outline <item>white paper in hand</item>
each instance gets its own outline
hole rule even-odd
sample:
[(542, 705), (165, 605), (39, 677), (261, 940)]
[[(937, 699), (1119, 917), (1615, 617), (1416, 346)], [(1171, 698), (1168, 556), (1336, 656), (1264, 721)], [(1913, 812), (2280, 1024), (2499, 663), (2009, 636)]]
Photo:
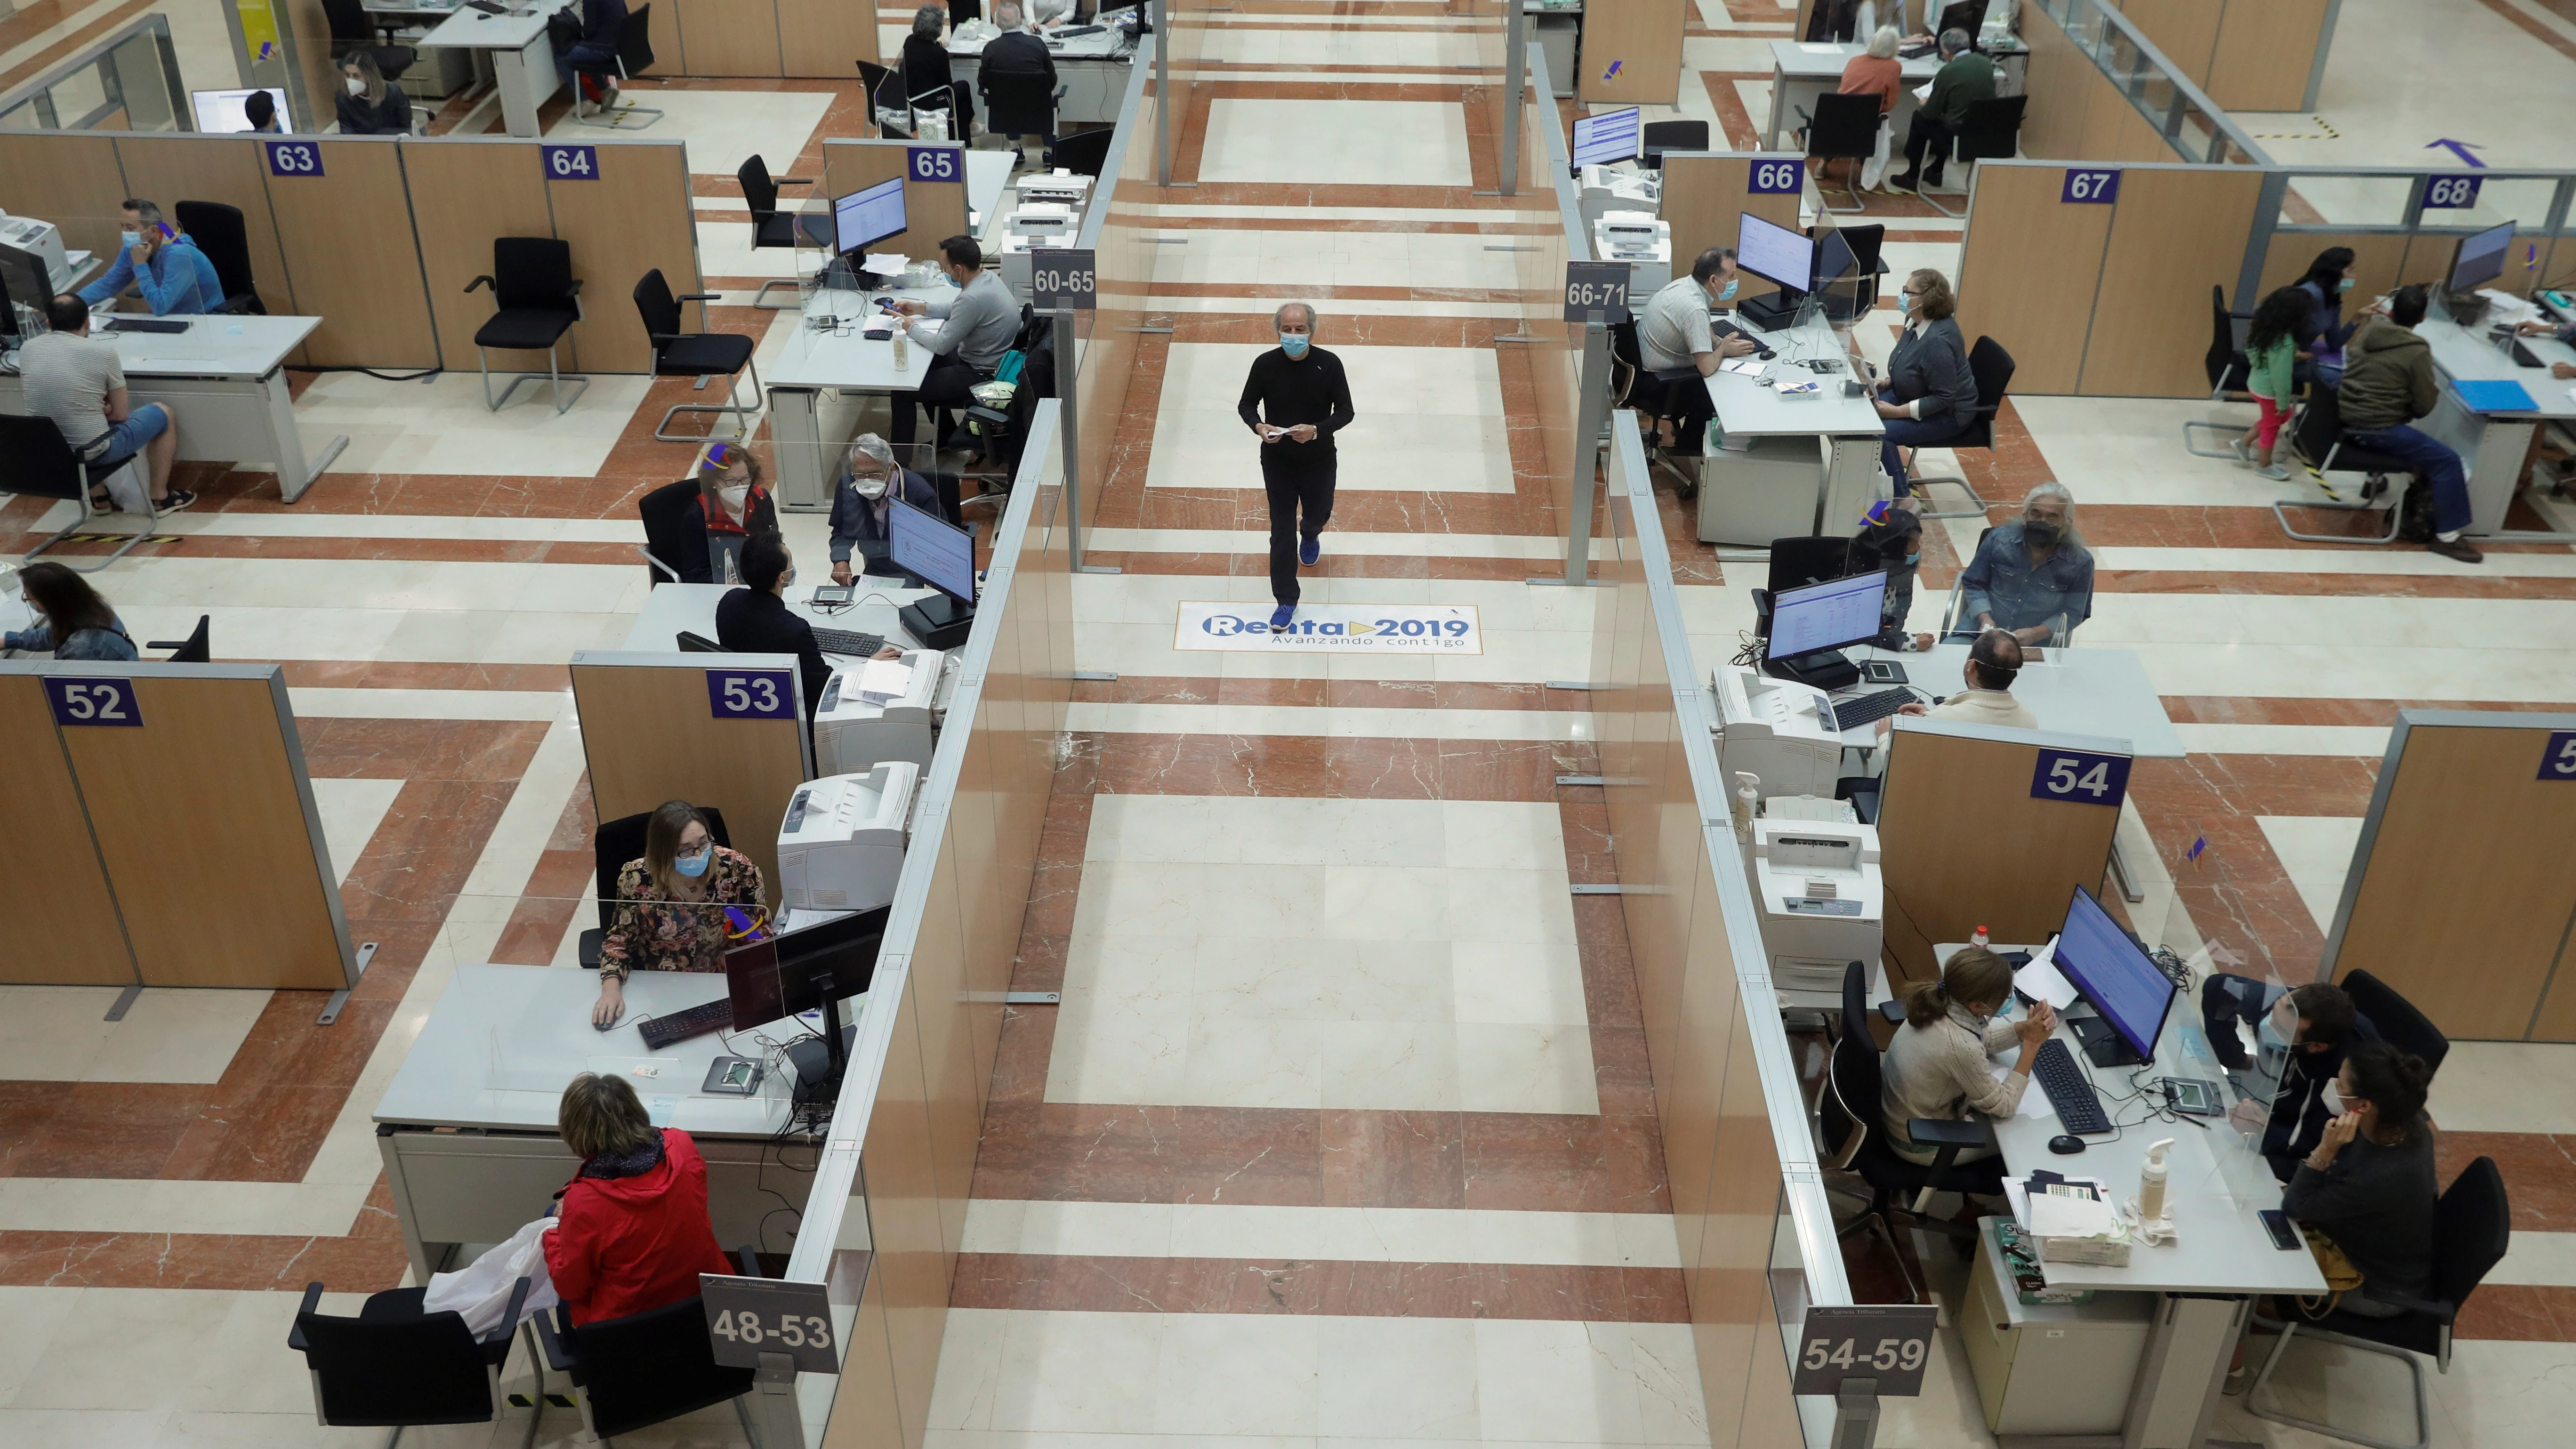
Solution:
[(1933, 82), (1927, 81), (1925, 84), (1915, 89), (1913, 93), (1919, 101), (1928, 101), (1933, 87)]
[(2016, 972), (2014, 985), (2022, 994), (2047, 1002), (2054, 1010), (2063, 1012), (2075, 1002), (2079, 993), (2054, 964), (2053, 953), (2058, 940), (2053, 939), (2033, 955), (2031, 961)]

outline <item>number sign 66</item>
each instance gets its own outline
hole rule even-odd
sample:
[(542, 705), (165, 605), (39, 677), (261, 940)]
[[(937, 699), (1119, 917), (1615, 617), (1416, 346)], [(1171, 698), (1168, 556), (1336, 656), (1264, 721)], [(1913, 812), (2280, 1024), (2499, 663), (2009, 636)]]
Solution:
[(1748, 171), (1748, 194), (1794, 194), (1802, 189), (1804, 163), (1796, 161), (1755, 161)]
[(2030, 793), (2036, 799), (2118, 807), (2125, 797), (2125, 784), (2131, 763), (2128, 757), (2043, 748), (2039, 750)]
[(932, 182), (956, 182), (961, 180), (959, 151), (952, 147), (908, 147), (907, 175), (910, 180)]

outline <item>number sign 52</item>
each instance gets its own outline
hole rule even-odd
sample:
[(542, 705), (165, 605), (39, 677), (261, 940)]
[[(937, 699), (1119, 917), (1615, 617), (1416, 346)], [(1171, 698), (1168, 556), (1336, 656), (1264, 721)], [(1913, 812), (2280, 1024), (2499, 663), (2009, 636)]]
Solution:
[(2131, 761), (2128, 757), (2043, 748), (2039, 750), (2030, 793), (2036, 799), (2117, 807), (2123, 802)]
[(142, 723), (131, 679), (107, 678), (83, 678), (48, 676), (43, 681), (56, 723), (62, 727), (117, 726), (140, 727)]
[(794, 675), (784, 670), (708, 669), (706, 673), (712, 716), (719, 719), (791, 720), (797, 717)]

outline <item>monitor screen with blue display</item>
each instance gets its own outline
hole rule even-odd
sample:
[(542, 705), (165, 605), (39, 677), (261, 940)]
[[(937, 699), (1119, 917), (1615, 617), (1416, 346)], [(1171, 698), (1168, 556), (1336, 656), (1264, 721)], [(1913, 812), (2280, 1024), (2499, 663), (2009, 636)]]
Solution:
[(890, 514), (889, 556), (895, 566), (969, 605), (975, 603), (976, 585), (972, 537), (968, 533), (921, 509), (894, 498)]
[(2515, 223), (2510, 221), (2465, 238), (2460, 242), (2448, 286), (2452, 291), (2470, 291), (2502, 277), (2515, 229)]
[(1875, 637), (1881, 632), (1888, 579), (1884, 572), (1869, 572), (1806, 587), (1782, 591), (1774, 597), (1766, 658), (1785, 659), (1838, 648)]
[(2081, 992), (2139, 1059), (2150, 1059), (2177, 987), (2081, 884), (2075, 890), (2054, 954), (2054, 963), (2067, 980)]
[(1641, 112), (1639, 108), (1630, 108), (1577, 117), (1574, 124), (1571, 161), (1575, 165), (1604, 164), (1633, 158), (1639, 154), (1641, 135)]
[(896, 178), (838, 198), (833, 202), (835, 247), (843, 254), (863, 254), (867, 248), (907, 230), (903, 179)]

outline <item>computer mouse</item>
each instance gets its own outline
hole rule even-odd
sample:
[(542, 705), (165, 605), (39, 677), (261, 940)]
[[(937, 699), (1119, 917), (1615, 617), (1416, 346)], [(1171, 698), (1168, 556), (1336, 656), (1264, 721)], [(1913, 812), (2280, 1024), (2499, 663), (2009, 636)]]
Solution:
[(2050, 1139), (2047, 1145), (2050, 1152), (2057, 1155), (2072, 1155), (2085, 1152), (2087, 1145), (2082, 1139), (2072, 1135), (2061, 1134)]
[(1766, 361), (1771, 360), (1777, 356), (1776, 349), (1766, 348), (1757, 348), (1756, 355), (1758, 359)]
[(615, 1016), (605, 1022), (594, 1020), (593, 1024), (596, 1031), (604, 1033), (616, 1027), (621, 1023), (624, 1012), (624, 1005), (621, 1001)]

